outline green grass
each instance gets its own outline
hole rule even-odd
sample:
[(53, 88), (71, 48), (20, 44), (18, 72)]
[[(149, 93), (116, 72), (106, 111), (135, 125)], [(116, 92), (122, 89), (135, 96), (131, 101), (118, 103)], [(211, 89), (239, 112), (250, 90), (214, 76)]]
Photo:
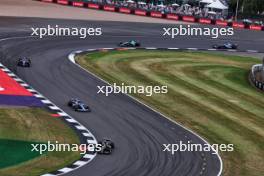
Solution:
[(0, 157), (1, 155), (0, 169), (3, 168), (21, 163), (40, 156), (39, 152), (28, 150), (31, 148), (31, 144), (35, 144), (36, 143), (26, 141), (22, 141), (5, 139), (0, 139)]
[(145, 96), (141, 94), (133, 95), (142, 101), (148, 104), (157, 110), (162, 112), (174, 120), (195, 131), (212, 143), (233, 143), (235, 147), (235, 152), (222, 152), (221, 155), (224, 161), (224, 175), (233, 176), (261, 176), (264, 172), (264, 152), (263, 148), (264, 144), (264, 94), (258, 91), (248, 83), (248, 77), (249, 72), (252, 65), (261, 62), (255, 58), (200, 52), (149, 51), (139, 50), (133, 51), (128, 49), (128, 51), (94, 52), (77, 58), (77, 62), (90, 71), (96, 74), (111, 83), (131, 85), (167, 85), (169, 89), (168, 94), (156, 94), (150, 97)]
[(80, 158), (80, 154), (77, 152), (47, 152), (41, 155), (37, 152), (31, 152), (31, 144), (36, 144), (47, 143), (47, 141), (53, 141), (51, 142), (59, 141), (60, 143), (79, 144), (80, 142), (78, 137), (73, 130), (69, 127), (59, 118), (51, 117), (50, 113), (40, 108), (11, 108), (0, 108), (0, 176), (35, 176), (59, 169), (71, 163)]

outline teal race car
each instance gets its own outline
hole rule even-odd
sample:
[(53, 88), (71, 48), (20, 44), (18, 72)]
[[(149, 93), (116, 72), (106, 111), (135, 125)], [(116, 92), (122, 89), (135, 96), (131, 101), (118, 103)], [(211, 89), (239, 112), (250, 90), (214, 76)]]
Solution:
[(131, 40), (127, 42), (121, 42), (117, 45), (120, 47), (140, 47), (140, 43), (139, 42), (134, 40)]

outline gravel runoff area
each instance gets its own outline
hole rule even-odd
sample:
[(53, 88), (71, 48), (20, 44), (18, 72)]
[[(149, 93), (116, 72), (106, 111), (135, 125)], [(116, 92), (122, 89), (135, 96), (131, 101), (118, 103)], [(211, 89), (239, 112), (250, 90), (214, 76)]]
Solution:
[(52, 3), (48, 3), (40, 2), (32, 0), (0, 0), (0, 16), (8, 16), (31, 17), (53, 18), (60, 19), (77, 19), (81, 20), (112, 21), (135, 22), (153, 23), (182, 24), (188, 24), (181, 21), (173, 21), (169, 20), (138, 16), (109, 12), (94, 10), (89, 9), (85, 8), (80, 8), (60, 5)]

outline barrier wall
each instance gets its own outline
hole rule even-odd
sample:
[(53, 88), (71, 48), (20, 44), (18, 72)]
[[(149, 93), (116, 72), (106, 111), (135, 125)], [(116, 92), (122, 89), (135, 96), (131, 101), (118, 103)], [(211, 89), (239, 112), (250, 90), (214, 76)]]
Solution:
[(212, 20), (210, 19), (205, 18), (201, 18), (197, 21), (200, 23), (205, 24), (211, 24), (212, 22)]
[(226, 21), (218, 20), (217, 19), (215, 24), (221, 26), (228, 26), (228, 22)]
[(162, 18), (163, 16), (161, 12), (150, 12), (150, 15), (151, 17)]
[(84, 7), (84, 2), (73, 2), (72, 5), (76, 7)]
[(192, 16), (182, 16), (182, 20), (188, 22), (195, 22), (195, 18)]
[(89, 8), (96, 9), (100, 9), (100, 6), (98, 4), (90, 3), (86, 6)]
[(166, 17), (167, 19), (174, 20), (179, 20), (179, 16), (175, 14), (167, 14)]
[(241, 29), (245, 28), (245, 25), (243, 23), (233, 22), (232, 26), (235, 28), (241, 28)]
[(147, 11), (143, 10), (138, 10), (138, 9), (134, 11), (134, 14), (137, 15), (143, 16), (147, 16)]
[(145, 16), (157, 18), (162, 18), (172, 20), (181, 20), (187, 22), (197, 22), (203, 24), (209, 24), (221, 26), (227, 26), (242, 29), (246, 29), (260, 31), (264, 31), (264, 26), (256, 25), (246, 25), (242, 23), (236, 22), (230, 22), (219, 20), (213, 20), (205, 18), (198, 18), (191, 16), (183, 16), (175, 14), (167, 13), (169, 14), (163, 14), (160, 12), (154, 11), (150, 11), (139, 9), (131, 9), (127, 7), (119, 7), (111, 5), (99, 4), (98, 4), (94, 2), (85, 2), (81, 0), (36, 0), (39, 1), (53, 3), (55, 3), (63, 5), (68, 5), (76, 7), (81, 7), (94, 9), (98, 9), (106, 11), (123, 13), (128, 14), (132, 14), (141, 16)]
[(131, 13), (131, 9), (124, 7), (120, 7), (119, 10), (120, 13), (124, 13), (129, 14)]

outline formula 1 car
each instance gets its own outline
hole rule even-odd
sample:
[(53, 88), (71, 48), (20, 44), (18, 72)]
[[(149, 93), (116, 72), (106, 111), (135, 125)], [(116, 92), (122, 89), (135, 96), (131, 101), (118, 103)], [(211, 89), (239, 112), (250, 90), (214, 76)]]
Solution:
[(91, 110), (89, 106), (84, 103), (80, 100), (76, 98), (73, 98), (68, 102), (68, 106), (75, 110), (75, 111), (82, 112), (91, 112)]
[(140, 45), (141, 44), (137, 41), (133, 40), (126, 42), (121, 42), (117, 45), (120, 47), (139, 47)]
[(30, 67), (31, 65), (31, 60), (28, 58), (26, 57), (22, 57), (24, 58), (19, 58), (17, 64), (17, 66), (24, 67)]
[(222, 45), (217, 45), (217, 44), (212, 46), (213, 48), (218, 49), (236, 49), (239, 47), (237, 46), (239, 45), (230, 43), (226, 43)]
[(98, 151), (98, 154), (107, 154), (107, 155), (111, 154), (113, 150), (115, 147), (113, 142), (109, 139), (104, 138), (103, 140), (98, 142), (98, 144), (101, 144), (102, 146), (101, 151)]

